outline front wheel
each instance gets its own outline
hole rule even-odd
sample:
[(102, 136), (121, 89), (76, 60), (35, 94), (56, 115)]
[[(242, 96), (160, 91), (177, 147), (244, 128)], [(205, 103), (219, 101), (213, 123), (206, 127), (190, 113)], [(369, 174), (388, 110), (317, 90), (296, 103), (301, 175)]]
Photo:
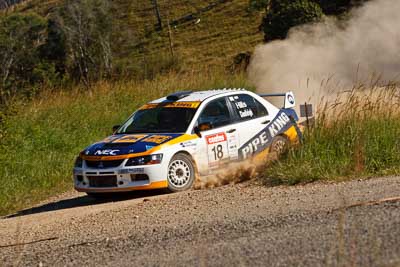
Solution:
[(195, 178), (195, 170), (194, 165), (192, 159), (188, 155), (181, 153), (174, 155), (171, 160), (168, 167), (168, 176), (167, 178), (169, 191), (173, 192), (177, 192), (184, 191), (190, 189), (193, 185)]

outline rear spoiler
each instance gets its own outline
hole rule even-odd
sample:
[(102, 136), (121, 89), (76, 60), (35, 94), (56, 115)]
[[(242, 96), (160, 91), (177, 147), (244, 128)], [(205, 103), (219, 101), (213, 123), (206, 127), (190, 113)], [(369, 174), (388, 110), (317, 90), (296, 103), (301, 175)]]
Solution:
[(278, 93), (264, 94), (260, 94), (258, 95), (264, 98), (271, 97), (284, 97), (284, 103), (283, 108), (287, 109), (290, 108), (294, 108), (295, 106), (295, 99), (294, 95), (292, 91), (288, 91), (290, 92), (282, 93)]

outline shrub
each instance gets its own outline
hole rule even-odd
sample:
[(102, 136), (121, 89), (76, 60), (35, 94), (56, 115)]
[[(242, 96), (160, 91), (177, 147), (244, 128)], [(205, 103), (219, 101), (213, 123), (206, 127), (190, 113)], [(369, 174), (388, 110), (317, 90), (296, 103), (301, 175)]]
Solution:
[(249, 0), (249, 11), (258, 11), (262, 10), (266, 8), (269, 2), (269, 0)]
[(323, 11), (325, 15), (339, 15), (346, 12), (347, 11), (351, 8), (356, 7), (369, 0), (311, 0), (319, 4)]
[(294, 0), (296, 1), (288, 0), (279, 1), (277, 0), (271, 0), (267, 8), (267, 13), (263, 20), (262, 27), (265, 34), (264, 41), (270, 41), (276, 39), (282, 39), (286, 38), (290, 28), (299, 25), (317, 21), (320, 20), (323, 15), (322, 9), (317, 3), (311, 2), (307, 0)]
[(34, 95), (43, 84), (47, 87), (52, 87), (59, 84), (62, 80), (65, 70), (65, 60), (66, 56), (65, 47), (65, 38), (58, 24), (52, 19), (48, 20), (34, 13), (30, 13), (24, 14), (16, 13), (14, 14), (0, 17), (0, 64), (2, 67), (0, 69), (0, 109), (4, 109), (10, 98), (17, 96), (17, 97)]

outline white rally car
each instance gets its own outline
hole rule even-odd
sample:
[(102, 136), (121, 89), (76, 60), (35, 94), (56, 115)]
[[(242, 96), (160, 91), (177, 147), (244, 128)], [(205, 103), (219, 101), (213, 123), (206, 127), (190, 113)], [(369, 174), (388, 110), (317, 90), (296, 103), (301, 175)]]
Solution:
[[(294, 110), (295, 100), (292, 92), (273, 95), (260, 95), (241, 89), (223, 89), (197, 92), (179, 92), (148, 103), (132, 114), (122, 126), (115, 126), (113, 135), (84, 149), (77, 158), (73, 169), (75, 189), (93, 195), (101, 193), (162, 188), (167, 188), (171, 191), (182, 191), (191, 188), (197, 176), (205, 176), (214, 174), (226, 164), (247, 159), (264, 158), (272, 149), (277, 151), (302, 138), (297, 123), (298, 118)], [(278, 108), (263, 98), (270, 96), (284, 96), (283, 108)]]

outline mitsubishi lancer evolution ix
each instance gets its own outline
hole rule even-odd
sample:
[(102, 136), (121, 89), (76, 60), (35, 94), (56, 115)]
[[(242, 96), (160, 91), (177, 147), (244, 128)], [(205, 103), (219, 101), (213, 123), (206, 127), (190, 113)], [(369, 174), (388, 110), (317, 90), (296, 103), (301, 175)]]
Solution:
[[(223, 89), (217, 90), (190, 92), (178, 92), (146, 104), (133, 113), (121, 126), (114, 126), (112, 135), (84, 149), (76, 159), (73, 171), (75, 189), (93, 195), (100, 193), (166, 188), (173, 192), (186, 190), (192, 187), (197, 176), (208, 176), (216, 173), (229, 163), (243, 161), (247, 159), (264, 158), (272, 151), (284, 150), (288, 145), (299, 141), (301, 133), (297, 125), (298, 118), (294, 109), (295, 99), (292, 92), (267, 95), (260, 95), (241, 89)], [(264, 98), (271, 96), (284, 96), (283, 108), (278, 108)]]

